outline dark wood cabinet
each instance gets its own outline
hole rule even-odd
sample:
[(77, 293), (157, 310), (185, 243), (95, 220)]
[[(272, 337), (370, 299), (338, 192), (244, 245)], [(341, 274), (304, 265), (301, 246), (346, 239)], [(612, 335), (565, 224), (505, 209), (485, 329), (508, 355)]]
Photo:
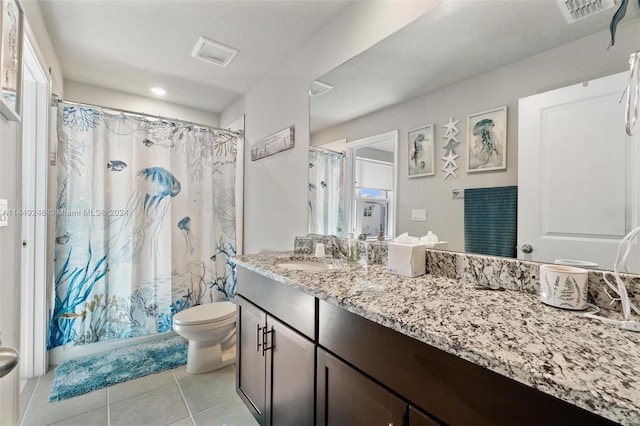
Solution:
[(260, 424), (265, 424), (266, 414), (266, 363), (261, 348), (263, 338), (262, 329), (266, 323), (266, 316), (265, 312), (238, 296), (236, 301), (237, 311), (237, 347), (236, 386), (237, 392)]
[(397, 426), (406, 425), (407, 404), (405, 402), (354, 369), (323, 350), (318, 348), (317, 373), (318, 396), (317, 401), (317, 425), (350, 425), (354, 426), (391, 425)]
[(296, 426), (313, 425), (314, 411), (315, 381), (315, 345), (292, 329), (268, 315), (267, 320), (267, 326), (269, 333), (267, 357), (267, 383), (268, 419), (267, 423), (276, 426)]
[(237, 392), (261, 425), (275, 426), (328, 425), (434, 426), (440, 424), (463, 425), (513, 425), (566, 424), (597, 425), (614, 423), (583, 409), (414, 339), (272, 279), (243, 268), (238, 268), (238, 285)]
[(315, 344), (242, 297), (237, 296), (238, 321), (237, 374), (237, 392), (261, 425), (294, 426), (313, 425), (315, 385)]
[(411, 406), (409, 408), (409, 426), (439, 426), (442, 425), (430, 417)]

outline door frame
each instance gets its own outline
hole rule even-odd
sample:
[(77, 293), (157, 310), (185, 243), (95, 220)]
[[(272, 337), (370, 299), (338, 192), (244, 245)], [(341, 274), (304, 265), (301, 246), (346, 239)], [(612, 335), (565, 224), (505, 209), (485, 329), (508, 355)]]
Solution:
[[(46, 347), (48, 324), (48, 281), (50, 265), (49, 256), (49, 206), (48, 187), (51, 80), (29, 40), (25, 36), (23, 57), (24, 65), (23, 79), (28, 72), (35, 79), (35, 91), (32, 98), (23, 97), (23, 109), (34, 101), (35, 118), (29, 114), (22, 114), (21, 137), (22, 145), (21, 156), (21, 205), (25, 200), (25, 194), (32, 192), (35, 198), (35, 206), (23, 205), (20, 227), (24, 244), (21, 253), (21, 269), (20, 344), (21, 358), (20, 377), (24, 379), (45, 374), (48, 367), (48, 360)], [(24, 137), (30, 134), (25, 128), (33, 124), (35, 133), (33, 138)], [(33, 179), (25, 181), (24, 176), (30, 169), (33, 173)], [(29, 283), (26, 279), (30, 270), (33, 278)], [(25, 232), (25, 221), (32, 232)], [(31, 164), (24, 168), (27, 160), (32, 160)], [(31, 257), (24, 251), (31, 250)], [(23, 83), (23, 91), (27, 85)]]

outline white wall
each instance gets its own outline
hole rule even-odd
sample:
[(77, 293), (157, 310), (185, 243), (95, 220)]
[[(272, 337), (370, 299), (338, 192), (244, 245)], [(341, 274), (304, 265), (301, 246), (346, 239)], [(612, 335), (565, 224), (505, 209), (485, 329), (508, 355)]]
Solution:
[(167, 102), (157, 99), (149, 97), (145, 97), (68, 80), (64, 80), (64, 100), (83, 102), (116, 109), (122, 109), (154, 115), (158, 115), (168, 118), (177, 119), (214, 126), (218, 127), (220, 120), (219, 114), (214, 113)]
[[(523, 97), (623, 71), (628, 68), (629, 53), (640, 49), (640, 20), (620, 24), (616, 45), (606, 51), (609, 36), (607, 30), (534, 56), (513, 64), (337, 126), (315, 133), (310, 144), (317, 145), (343, 138), (351, 141), (396, 129), (400, 130), (397, 234), (408, 232), (412, 235), (421, 236), (432, 230), (440, 239), (450, 241), (450, 250), (464, 251), (463, 199), (452, 199), (452, 189), (513, 185), (517, 184), (518, 99)], [(508, 154), (506, 171), (466, 174), (467, 115), (504, 105), (508, 106)], [(408, 154), (406, 132), (429, 123), (435, 123), (436, 155), (436, 176), (407, 179)], [(456, 179), (443, 180), (444, 173), (440, 170), (445, 163), (439, 158), (443, 155), (443, 126), (452, 115), (458, 121), (459, 140)], [(427, 222), (411, 222), (410, 209), (427, 209)]]
[(245, 254), (274, 250), (292, 250), (295, 235), (306, 235), (307, 227), (308, 153), (309, 139), (309, 110), (308, 87), (310, 82), (404, 26), (440, 2), (412, 1), (376, 1), (372, 2), (355, 2), (294, 54), (282, 61), (280, 66), (262, 79), (238, 101), (221, 114), (221, 123), (225, 125), (244, 112), (246, 119), (246, 130), (245, 139), (247, 147), (259, 140), (286, 127), (295, 126), (295, 148), (254, 162), (245, 157), (244, 226), (244, 240)]
[(62, 94), (63, 90), (63, 77), (62, 68), (57, 56), (51, 39), (47, 29), (37, 0), (23, 0), (22, 3), (25, 13), (26, 18), (25, 33), (30, 40), (41, 63), (46, 65), (45, 71), (48, 68), (52, 81), (52, 86), (54, 93)]
[[(19, 238), (20, 222), (18, 217), (11, 216), (7, 227), (0, 228), (0, 330), (3, 346), (19, 347), (20, 326), (19, 322), (20, 312), (19, 308), (20, 292), (20, 243)], [(17, 185), (19, 174), (20, 155), (21, 145), (17, 136), (19, 126), (14, 122), (10, 122), (0, 115), (0, 197), (8, 200), (8, 209), (19, 208), (20, 193)], [(18, 409), (19, 368), (16, 368), (11, 374), (0, 379), (0, 425), (13, 425), (17, 419)]]

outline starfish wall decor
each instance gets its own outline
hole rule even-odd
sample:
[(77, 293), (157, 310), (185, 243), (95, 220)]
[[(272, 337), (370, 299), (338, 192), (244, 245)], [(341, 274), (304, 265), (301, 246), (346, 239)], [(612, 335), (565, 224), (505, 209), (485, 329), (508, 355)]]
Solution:
[(459, 132), (457, 125), (460, 120), (455, 120), (451, 116), (448, 123), (441, 126), (446, 129), (444, 134), (442, 137), (446, 142), (444, 146), (445, 154), (441, 159), (445, 162), (444, 166), (441, 170), (445, 173), (444, 180), (450, 176), (457, 178), (455, 171), (458, 167), (455, 161), (459, 156), (456, 152), (456, 147), (461, 143), (456, 139)]

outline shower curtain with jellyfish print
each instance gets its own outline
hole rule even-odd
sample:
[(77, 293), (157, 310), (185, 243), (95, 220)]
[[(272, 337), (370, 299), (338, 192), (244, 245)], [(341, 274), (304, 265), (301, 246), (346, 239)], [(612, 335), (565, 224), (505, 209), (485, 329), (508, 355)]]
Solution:
[(308, 228), (309, 233), (329, 235), (344, 235), (344, 154), (320, 148), (309, 147), (309, 176), (308, 215), (309, 219)]
[(55, 304), (49, 333), (48, 348), (64, 345), (82, 345), (106, 339), (132, 337), (171, 330), (172, 315), (188, 307), (220, 300), (233, 300), (235, 295), (235, 269), (229, 258), (236, 253), (235, 206), (236, 134), (175, 122), (122, 114), (61, 102), (57, 112), (58, 155), (54, 269), (55, 273)]

